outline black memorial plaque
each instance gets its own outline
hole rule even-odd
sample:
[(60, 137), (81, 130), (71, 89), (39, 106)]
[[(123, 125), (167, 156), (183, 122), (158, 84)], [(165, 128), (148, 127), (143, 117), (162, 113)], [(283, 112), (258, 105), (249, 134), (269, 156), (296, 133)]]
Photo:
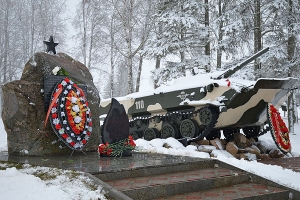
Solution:
[(125, 139), (129, 137), (129, 122), (128, 117), (125, 111), (124, 106), (119, 103), (116, 99), (112, 98), (111, 106), (106, 118), (103, 124), (102, 133), (102, 142), (104, 143), (109, 142), (107, 143), (112, 143)]

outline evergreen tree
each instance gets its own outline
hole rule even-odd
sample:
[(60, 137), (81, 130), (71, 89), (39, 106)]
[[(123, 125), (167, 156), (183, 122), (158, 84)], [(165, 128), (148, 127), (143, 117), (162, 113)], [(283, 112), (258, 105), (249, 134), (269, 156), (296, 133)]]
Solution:
[[(205, 24), (205, 3), (194, 0), (161, 0), (158, 5), (157, 12), (154, 16), (158, 30), (158, 34), (153, 35), (153, 37), (149, 39), (146, 50), (148, 56), (152, 58), (164, 58), (169, 55), (171, 55), (179, 57), (180, 62), (168, 62), (165, 70), (160, 69), (156, 72), (153, 73), (154, 80), (158, 85), (160, 75), (159, 70), (165, 77), (174, 78), (184, 76), (186, 75), (186, 71), (192, 71), (195, 67), (203, 69), (206, 71), (210, 71), (210, 55), (205, 55), (205, 47), (208, 43), (209, 28)], [(166, 75), (169, 73), (173, 73), (174, 74)]]

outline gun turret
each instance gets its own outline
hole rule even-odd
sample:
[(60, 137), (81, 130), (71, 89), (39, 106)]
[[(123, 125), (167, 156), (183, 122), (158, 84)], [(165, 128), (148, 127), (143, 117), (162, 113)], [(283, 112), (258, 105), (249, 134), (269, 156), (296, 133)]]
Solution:
[(243, 67), (245, 66), (254, 60), (262, 55), (268, 51), (269, 51), (269, 47), (268, 47), (264, 49), (263, 49), (260, 51), (256, 53), (247, 59), (235, 66), (231, 68), (230, 68), (227, 70), (222, 74), (215, 79), (229, 78), (227, 77), (229, 77), (239, 70)]

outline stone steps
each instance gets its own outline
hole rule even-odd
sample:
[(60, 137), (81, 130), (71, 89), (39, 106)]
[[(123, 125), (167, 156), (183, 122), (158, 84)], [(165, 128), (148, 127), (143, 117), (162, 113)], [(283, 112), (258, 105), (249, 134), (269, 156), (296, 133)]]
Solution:
[(165, 197), (155, 199), (158, 200), (164, 200), (162, 199), (171, 200), (176, 200), (199, 199), (203, 200), (222, 199), (241, 199), (246, 200), (244, 199), (259, 200), (287, 200), (290, 192), (274, 187), (260, 184), (252, 183), (246, 182), (248, 183), (244, 183), (233, 185), (226, 187), (217, 188), (213, 189), (194, 192), (187, 193), (176, 195)]
[(285, 189), (282, 189), (271, 184), (262, 183), (256, 183), (252, 181), (251, 175), (241, 170), (216, 160), (210, 160), (210, 159), (192, 163), (181, 163), (169, 165), (163, 165), (110, 172), (96, 174), (92, 174), (115, 189), (121, 192), (132, 199), (142, 200), (153, 199), (270, 199), (274, 200), (279, 199), (289, 199), (289, 191)]

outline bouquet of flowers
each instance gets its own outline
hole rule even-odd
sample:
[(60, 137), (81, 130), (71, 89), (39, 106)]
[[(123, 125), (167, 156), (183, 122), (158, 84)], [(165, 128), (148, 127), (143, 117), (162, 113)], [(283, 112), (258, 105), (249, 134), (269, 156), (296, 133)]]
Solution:
[(53, 75), (64, 76), (68, 76), (68, 73), (64, 68), (57, 66), (52, 70)]
[(122, 153), (125, 151), (129, 151), (134, 150), (136, 145), (134, 141), (133, 140), (132, 136), (129, 136), (128, 138), (121, 140), (118, 141), (114, 143), (110, 143), (100, 144), (98, 148), (98, 152), (99, 154), (117, 157), (118, 156), (122, 156)]

